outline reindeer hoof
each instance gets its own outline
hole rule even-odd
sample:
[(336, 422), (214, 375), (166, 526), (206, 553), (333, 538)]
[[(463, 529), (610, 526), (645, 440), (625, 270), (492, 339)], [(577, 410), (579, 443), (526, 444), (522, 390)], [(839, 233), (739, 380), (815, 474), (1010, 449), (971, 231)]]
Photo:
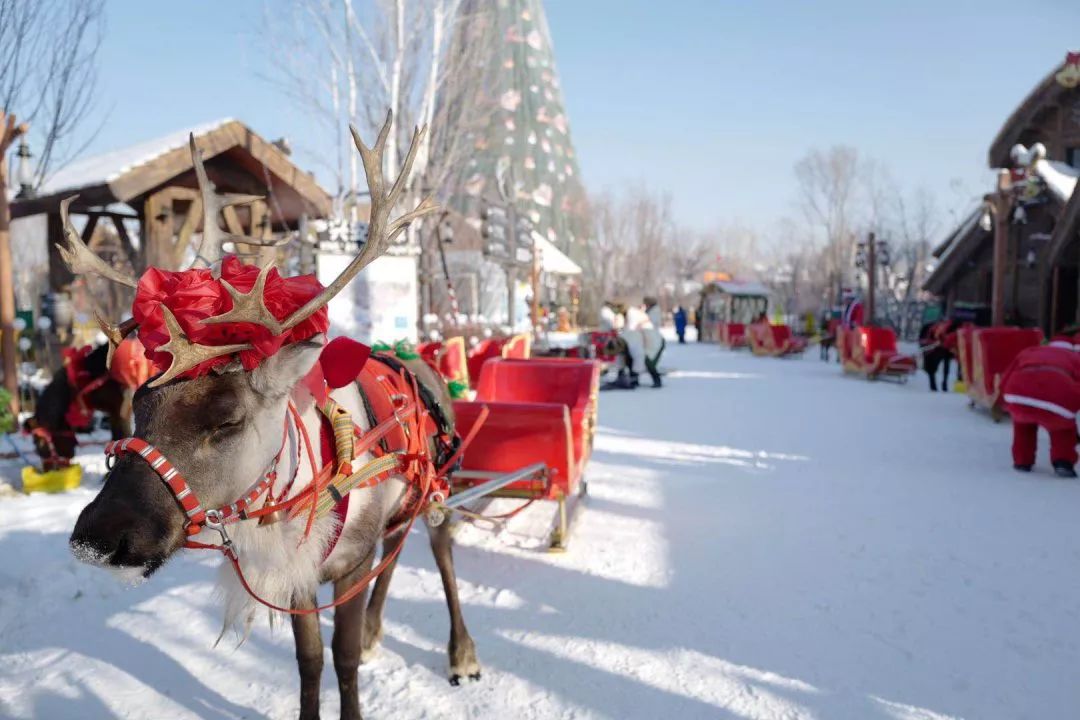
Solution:
[[(449, 681), (452, 686), (457, 687), (461, 686), (462, 676), (457, 674), (449, 676)], [(481, 680), (481, 672), (477, 671), (468, 675), (468, 680), (475, 682)]]

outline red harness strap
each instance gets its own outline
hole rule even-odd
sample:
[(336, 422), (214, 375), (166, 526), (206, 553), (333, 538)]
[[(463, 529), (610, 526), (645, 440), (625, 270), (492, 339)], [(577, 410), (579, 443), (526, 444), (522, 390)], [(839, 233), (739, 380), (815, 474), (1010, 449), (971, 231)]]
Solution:
[(247, 491), (242, 497), (230, 504), (217, 509), (205, 510), (183, 476), (159, 450), (141, 438), (127, 438), (109, 443), (105, 448), (105, 454), (113, 459), (129, 452), (136, 454), (145, 460), (159, 476), (174, 496), (186, 516), (185, 533), (190, 537), (201, 531), (204, 526), (246, 519), (245, 509), (268, 489), (276, 476), (274, 471), (268, 472)]

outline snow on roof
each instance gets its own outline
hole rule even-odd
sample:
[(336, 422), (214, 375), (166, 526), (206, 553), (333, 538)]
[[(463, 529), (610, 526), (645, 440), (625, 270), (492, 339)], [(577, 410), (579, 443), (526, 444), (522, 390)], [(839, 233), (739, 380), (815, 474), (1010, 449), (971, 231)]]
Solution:
[(1063, 203), (1067, 202), (1072, 195), (1080, 175), (1080, 170), (1062, 162), (1043, 159), (1038, 159), (1033, 166), (1035, 172), (1042, 178), (1050, 192), (1056, 196)]
[(952, 234), (947, 240), (947, 243), (938, 257), (939, 268), (959, 246), (963, 245), (964, 240), (981, 218), (984, 211), (982, 205), (978, 205), (972, 210), (964, 221)]
[(717, 281), (711, 283), (724, 292), (733, 295), (762, 296), (769, 296), (769, 289), (759, 282), (749, 281), (734, 281)]
[(582, 268), (574, 262), (547, 239), (537, 232), (533, 230), (532, 237), (537, 249), (541, 252), (541, 263), (543, 272), (552, 274), (567, 275), (578, 275), (582, 273)]
[(230, 117), (212, 122), (184, 129), (165, 136), (131, 145), (97, 155), (77, 160), (58, 170), (46, 180), (38, 191), (39, 195), (51, 195), (65, 191), (106, 184), (134, 168), (152, 161), (164, 154), (187, 144), (189, 133), (197, 137), (213, 131), (234, 120)]

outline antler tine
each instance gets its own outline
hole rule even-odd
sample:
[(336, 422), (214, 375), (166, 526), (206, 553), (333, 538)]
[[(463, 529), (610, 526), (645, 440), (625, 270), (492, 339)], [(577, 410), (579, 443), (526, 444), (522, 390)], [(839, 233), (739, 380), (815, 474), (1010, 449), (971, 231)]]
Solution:
[(109, 345), (107, 352), (106, 367), (111, 369), (111, 364), (115, 350), (124, 339), (138, 328), (138, 323), (132, 317), (126, 320), (117, 325), (112, 324), (103, 319), (101, 315), (95, 312), (95, 318), (102, 332), (106, 335)]
[(387, 118), (373, 146), (369, 148), (361, 139), (355, 127), (350, 126), (355, 145), (361, 156), (368, 184), (371, 201), (367, 240), (361, 250), (340, 275), (318, 295), (281, 322), (281, 328), (287, 331), (309, 317), (325, 305), (337, 294), (365, 267), (384, 252), (396, 236), (415, 220), (438, 210), (439, 206), (430, 198), (426, 198), (415, 208), (391, 222), (389, 216), (401, 195), (411, 173), (413, 162), (426, 132), (426, 127), (415, 129), (400, 172), (388, 192), (384, 190), (383, 157), (386, 143), (390, 133), (393, 117), (392, 111), (387, 113)]
[(263, 196), (242, 194), (219, 194), (214, 184), (209, 178), (202, 160), (202, 154), (196, 144), (193, 133), (189, 133), (189, 144), (193, 165), (201, 197), (203, 209), (203, 233), (199, 251), (192, 267), (204, 266), (209, 267), (220, 261), (223, 255), (222, 247), (225, 242), (240, 242), (253, 245), (263, 245), (264, 241), (230, 233), (222, 229), (218, 223), (219, 214), (227, 207), (246, 204), (262, 199)]
[(228, 322), (249, 322), (261, 325), (269, 330), (272, 334), (277, 335), (283, 331), (280, 323), (267, 307), (264, 300), (264, 290), (269, 271), (274, 267), (274, 262), (268, 262), (260, 271), (256, 280), (250, 291), (246, 293), (241, 293), (227, 281), (221, 278), (220, 282), (231, 298), (233, 304), (231, 309), (223, 314), (211, 317), (203, 321), (206, 324), (218, 324)]
[(251, 349), (251, 344), (237, 344), (218, 346), (206, 346), (192, 343), (183, 331), (174, 315), (168, 307), (162, 304), (163, 318), (170, 337), (169, 341), (157, 348), (157, 352), (169, 352), (172, 358), (170, 365), (166, 372), (149, 383), (149, 387), (157, 387), (171, 380), (205, 361), (221, 356)]
[(58, 251), (72, 273), (78, 275), (95, 274), (117, 283), (135, 289), (138, 281), (115, 269), (94, 253), (82, 240), (78, 233), (71, 225), (68, 210), (70, 205), (79, 195), (74, 195), (61, 201), (60, 206), (60, 213), (64, 232), (65, 244), (56, 243)]

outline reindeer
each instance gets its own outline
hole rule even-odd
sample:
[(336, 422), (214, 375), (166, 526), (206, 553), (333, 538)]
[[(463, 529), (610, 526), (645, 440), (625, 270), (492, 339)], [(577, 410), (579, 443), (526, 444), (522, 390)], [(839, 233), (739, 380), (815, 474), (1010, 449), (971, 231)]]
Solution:
[[(341, 718), (360, 718), (357, 667), (376, 651), (382, 635), (382, 615), (397, 555), (409, 527), (392, 529), (390, 524), (403, 510), (412, 477), (395, 470), (387, 481), (354, 491), (335, 545), (336, 520), (330, 515), (313, 521), (308, 531), (302, 518), (281, 521), (279, 512), (225, 526), (227, 519), (243, 518), (259, 497), (297, 498), (315, 483), (315, 467), (303, 461), (300, 437), (319, 437), (321, 417), (310, 392), (301, 383), (317, 363), (324, 346), (323, 334), (287, 344), (248, 371), (237, 359), (251, 344), (199, 345), (165, 305), (161, 306), (170, 339), (158, 349), (171, 355), (169, 369), (138, 389), (133, 399), (135, 439), (120, 441), (101, 492), (81, 513), (70, 538), (71, 549), (79, 559), (147, 578), (183, 546), (204, 546), (188, 537), (195, 530), (220, 532), (229, 562), (222, 563), (226, 626), (245, 633), (258, 606), (252, 596), (291, 615), (300, 679), (300, 718), (318, 718), (323, 651), (315, 594), (319, 584), (333, 583), (336, 603), (332, 647), (341, 700)], [(399, 175), (389, 187), (383, 178), (383, 153), (393, 118), (389, 113), (372, 149), (351, 129), (371, 191), (371, 210), (367, 243), (336, 280), (285, 318), (270, 312), (262, 296), (273, 263), (264, 266), (246, 294), (220, 279), (232, 300), (232, 310), (203, 321), (204, 325), (237, 322), (257, 323), (275, 335), (292, 330), (316, 314), (368, 264), (381, 255), (410, 222), (438, 209), (429, 199), (392, 221), (389, 214), (399, 200), (425, 128), (415, 131)], [(452, 684), (481, 677), (474, 644), (461, 614), (448, 524), (428, 522), (431, 548), (442, 580), (450, 616), (449, 677)], [(204, 236), (199, 259), (213, 269), (224, 241), (260, 244), (261, 240), (228, 235), (218, 226), (217, 211), (238, 198), (220, 198), (207, 177), (192, 138), (192, 153), (204, 205)], [(436, 375), (417, 361), (403, 375), (427, 396), (425, 412), (442, 414), (452, 426), (448, 391)], [(380, 420), (365, 412), (371, 398), (354, 382), (331, 392), (331, 398), (350, 413), (360, 431), (366, 433)], [(73, 269), (110, 274), (74, 233), (67, 231), (64, 253)], [(366, 583), (381, 539), (383, 551), (382, 571), (366, 604)], [(207, 373), (188, 378), (189, 371), (206, 359), (232, 358)], [(113, 342), (135, 329), (105, 325)]]
[(120, 363), (110, 361), (112, 350), (111, 344), (66, 351), (65, 365), (53, 372), (53, 378), (36, 399), (34, 414), (25, 420), (23, 429), (31, 435), (45, 471), (66, 467), (74, 456), (78, 443), (75, 433), (90, 430), (93, 410), (102, 411), (107, 417), (113, 441), (130, 435), (132, 392), (149, 377), (149, 364), (136, 337), (129, 337), (118, 348)]
[(69, 410), (75, 402), (89, 410), (100, 410), (108, 416), (113, 439), (120, 439), (130, 433), (130, 407), (127, 388), (109, 375), (106, 365), (107, 345), (101, 345), (89, 352), (84, 359), (84, 367), (91, 379), (83, 388), (73, 386), (64, 367), (55, 371), (52, 379), (36, 400), (34, 414), (25, 420), (22, 428), (31, 434), (36, 450), (42, 461), (43, 469), (49, 471), (68, 465), (75, 454), (77, 443), (75, 432), (88, 430), (88, 427), (71, 427)]

